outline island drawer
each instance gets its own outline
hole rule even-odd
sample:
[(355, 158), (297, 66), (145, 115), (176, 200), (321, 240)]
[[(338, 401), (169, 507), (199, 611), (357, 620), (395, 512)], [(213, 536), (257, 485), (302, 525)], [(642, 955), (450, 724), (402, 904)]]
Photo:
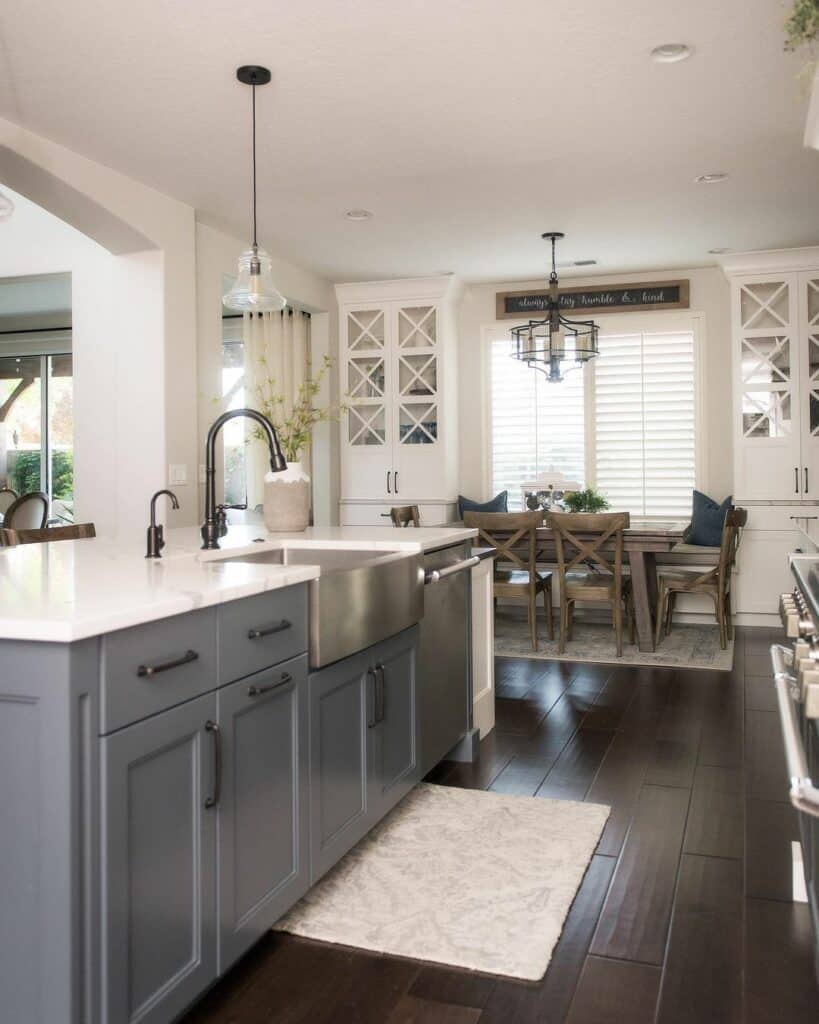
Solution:
[(254, 673), (305, 652), (307, 648), (307, 584), (299, 584), (224, 604), (219, 607), (218, 620), (218, 678), (221, 685)]
[(217, 614), (215, 608), (208, 608), (139, 625), (103, 636), (101, 666), (101, 733), (106, 734), (215, 689), (217, 682)]

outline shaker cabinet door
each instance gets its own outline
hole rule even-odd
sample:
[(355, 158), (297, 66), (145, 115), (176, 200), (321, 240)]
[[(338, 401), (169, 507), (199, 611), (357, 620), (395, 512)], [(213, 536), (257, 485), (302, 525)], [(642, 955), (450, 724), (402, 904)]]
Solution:
[(310, 820), (311, 882), (317, 880), (367, 832), (372, 823), (370, 811), (371, 804), (373, 703), (372, 678), (366, 657), (355, 655), (309, 676), (310, 757)]
[(223, 742), (223, 781), (219, 812), (219, 971), (220, 975), (305, 893), (308, 885), (307, 813), (307, 658), (302, 656), (230, 685), (218, 692), (218, 712)]
[(417, 783), (419, 776), (416, 682), (416, 667), (418, 627), (414, 627), (378, 645), (373, 651), (377, 676), (376, 703), (376, 726), (374, 730), (375, 759), (374, 800), (374, 812), (376, 820), (384, 815)]
[(132, 1022), (166, 1022), (174, 1018), (216, 978), (216, 808), (210, 804), (215, 794), (218, 733), (212, 728), (216, 718), (216, 695), (209, 694), (115, 732), (101, 740), (102, 771), (103, 975), (103, 1003), (105, 1024)]

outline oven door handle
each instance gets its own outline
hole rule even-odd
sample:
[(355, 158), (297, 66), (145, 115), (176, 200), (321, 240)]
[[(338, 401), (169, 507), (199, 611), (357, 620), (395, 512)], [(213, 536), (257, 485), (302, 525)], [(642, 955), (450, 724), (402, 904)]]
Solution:
[(436, 570), (426, 571), (424, 580), (425, 584), (433, 584), (454, 575), (471, 569), (480, 563), (481, 559), (477, 556), (473, 556), (449, 566)]
[(772, 645), (771, 650), (774, 678), (787, 770), (790, 782), (789, 802), (799, 811), (819, 818), (819, 791), (812, 782), (800, 730), (800, 726), (795, 705), (799, 698), (799, 684), (797, 678), (789, 671), (793, 666), (793, 656), (788, 649), (780, 645)]

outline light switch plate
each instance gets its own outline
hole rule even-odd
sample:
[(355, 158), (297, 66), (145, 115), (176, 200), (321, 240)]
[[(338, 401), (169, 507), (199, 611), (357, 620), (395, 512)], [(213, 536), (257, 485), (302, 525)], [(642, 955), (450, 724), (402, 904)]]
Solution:
[(186, 485), (188, 481), (187, 474), (187, 464), (169, 464), (168, 475), (169, 485)]

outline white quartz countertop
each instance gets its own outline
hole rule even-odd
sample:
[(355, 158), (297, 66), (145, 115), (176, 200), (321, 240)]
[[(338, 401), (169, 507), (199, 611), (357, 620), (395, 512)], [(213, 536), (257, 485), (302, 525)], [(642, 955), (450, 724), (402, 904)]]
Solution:
[(319, 566), (229, 562), (224, 557), (286, 547), (318, 547), (359, 550), (424, 552), (476, 537), (478, 531), (464, 528), (318, 527), (296, 534), (268, 534), (259, 526), (232, 526), (219, 551), (201, 552), (198, 528), (166, 529), (167, 545), (160, 560), (144, 559), (144, 535), (130, 543), (116, 543), (102, 538), (0, 548), (0, 639), (69, 642), (318, 578)]

